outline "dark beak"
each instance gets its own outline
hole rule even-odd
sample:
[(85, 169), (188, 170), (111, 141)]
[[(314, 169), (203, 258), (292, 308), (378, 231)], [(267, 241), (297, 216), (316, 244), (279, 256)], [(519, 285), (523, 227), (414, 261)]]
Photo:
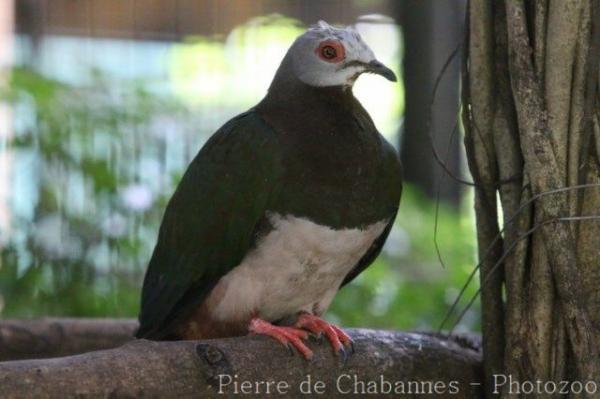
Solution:
[(393, 71), (377, 60), (373, 60), (367, 64), (367, 67), (366, 71), (371, 73), (378, 74), (384, 77), (390, 81), (395, 82), (397, 81), (397, 77)]

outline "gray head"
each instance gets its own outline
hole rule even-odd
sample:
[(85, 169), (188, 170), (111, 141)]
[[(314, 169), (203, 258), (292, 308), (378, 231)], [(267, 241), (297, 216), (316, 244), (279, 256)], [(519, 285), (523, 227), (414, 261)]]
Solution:
[(319, 21), (319, 23), (297, 38), (286, 55), (286, 61), (290, 63), (293, 74), (300, 80), (306, 84), (319, 87), (332, 86), (352, 86), (360, 74), (367, 72), (381, 75), (391, 81), (396, 81), (396, 76), (392, 71), (376, 59), (372, 51), (366, 44), (355, 29), (351, 27), (343, 28), (335, 28), (323, 21)]

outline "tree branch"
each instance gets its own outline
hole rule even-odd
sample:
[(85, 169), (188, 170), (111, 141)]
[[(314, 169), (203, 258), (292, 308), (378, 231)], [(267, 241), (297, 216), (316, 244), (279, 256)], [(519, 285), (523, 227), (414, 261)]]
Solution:
[(37, 320), (8, 320), (0, 321), (0, 361), (67, 356), (92, 351), (117, 347), (133, 339), (133, 334), (137, 326), (137, 321), (130, 319), (63, 319), (46, 318)]
[(0, 385), (3, 397), (40, 397), (57, 398), (77, 396), (112, 397), (234, 397), (237, 381), (238, 394), (245, 396), (242, 390), (260, 397), (266, 396), (268, 386), (272, 395), (283, 389), (288, 397), (308, 397), (299, 388), (307, 388), (306, 380), (310, 377), (312, 385), (323, 380), (323, 397), (347, 397), (348, 393), (364, 394), (368, 392), (384, 394), (386, 389), (392, 389), (391, 393), (439, 392), (443, 396), (457, 388), (456, 398), (481, 397), (481, 355), (478, 351), (460, 344), (458, 340), (448, 340), (428, 334), (405, 333), (352, 329), (348, 331), (355, 341), (356, 352), (348, 357), (345, 363), (333, 354), (328, 343), (309, 343), (315, 352), (314, 360), (307, 361), (297, 355), (291, 356), (285, 348), (267, 337), (247, 337), (200, 341), (157, 342), (140, 340), (128, 343), (119, 348), (55, 359), (14, 361), (0, 363)]

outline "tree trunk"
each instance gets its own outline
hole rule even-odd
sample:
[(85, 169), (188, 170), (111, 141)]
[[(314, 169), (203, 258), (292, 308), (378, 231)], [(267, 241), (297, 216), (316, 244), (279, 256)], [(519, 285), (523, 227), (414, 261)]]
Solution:
[[(349, 333), (355, 341), (355, 353), (348, 356), (346, 361), (334, 356), (330, 346), (325, 342), (310, 344), (315, 352), (314, 360), (308, 361), (296, 354), (292, 356), (286, 349), (275, 341), (266, 337), (247, 337), (201, 341), (156, 342), (142, 340), (132, 341), (119, 348), (54, 359), (10, 361), (0, 363), (0, 395), (4, 398), (40, 397), (50, 398), (81, 397), (234, 397), (238, 395), (263, 397), (283, 392), (289, 397), (315, 397), (319, 391), (323, 397), (346, 397), (350, 394), (361, 396), (388, 396), (395, 392), (426, 397), (450, 394), (456, 398), (472, 398), (481, 396), (481, 355), (470, 339), (454, 337), (450, 339), (429, 334), (404, 333), (351, 329)], [(135, 322), (128, 321), (91, 324), (86, 320), (77, 328), (75, 320), (53, 320), (40, 323), (24, 322), (19, 325), (19, 331), (27, 331), (32, 335), (46, 336), (50, 330), (78, 331), (71, 339), (81, 338), (81, 331), (86, 330), (90, 337), (101, 336), (113, 327), (119, 336), (125, 329), (132, 333)], [(94, 326), (102, 333), (94, 334)], [(12, 330), (17, 323), (9, 323)]]
[(460, 143), (455, 130), (459, 108), (459, 90), (460, 64), (454, 61), (449, 65), (439, 83), (434, 102), (432, 98), (435, 82), (446, 61), (459, 44), (461, 40), (464, 10), (464, 0), (407, 0), (390, 2), (401, 24), (404, 38), (403, 77), (405, 88), (405, 116), (400, 146), (405, 180), (419, 188), (432, 199), (440, 198), (458, 208), (460, 197), (460, 184), (447, 177), (433, 155), (432, 144), (454, 176), (460, 176)]
[[(600, 360), (597, 355), (600, 338), (600, 265), (597, 258), (600, 245), (600, 169), (599, 165), (600, 131), (600, 103), (598, 99), (600, 35), (600, 0), (527, 1), (519, 0), (470, 0), (468, 12), (467, 56), (463, 80), (463, 118), (465, 129), (465, 144), (471, 172), (476, 183), (475, 202), (479, 246), (486, 394), (492, 396), (493, 374), (502, 373), (521, 383), (576, 381), (587, 388), (578, 396), (579, 385), (572, 385), (572, 397), (600, 396)], [(498, 193), (503, 213), (503, 233), (500, 238), (496, 202)], [(502, 395), (513, 397), (526, 394), (505, 388)], [(553, 393), (535, 388), (534, 392), (542, 396)]]

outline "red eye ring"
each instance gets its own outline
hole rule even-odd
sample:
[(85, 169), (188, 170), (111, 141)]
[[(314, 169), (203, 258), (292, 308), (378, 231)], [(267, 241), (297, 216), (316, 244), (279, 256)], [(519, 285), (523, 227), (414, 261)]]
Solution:
[(326, 40), (321, 42), (315, 52), (322, 60), (327, 62), (334, 63), (339, 63), (345, 59), (345, 49), (341, 42), (333, 40)]

